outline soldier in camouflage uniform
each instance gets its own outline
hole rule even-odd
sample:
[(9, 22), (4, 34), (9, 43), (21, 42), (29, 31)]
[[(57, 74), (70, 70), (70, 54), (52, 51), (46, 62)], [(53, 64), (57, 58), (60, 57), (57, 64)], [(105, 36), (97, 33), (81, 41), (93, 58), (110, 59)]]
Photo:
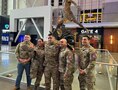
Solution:
[(29, 35), (25, 35), (24, 37), (24, 41), (18, 44), (15, 51), (16, 57), (17, 58), (19, 62), (17, 67), (18, 71), (18, 75), (16, 81), (15, 87), (14, 90), (19, 90), (20, 88), (20, 84), (22, 77), (22, 76), (24, 69), (25, 69), (27, 80), (27, 90), (31, 90), (30, 84), (31, 85), (30, 70), (30, 63), (31, 65), (30, 61), (33, 55), (33, 50), (34, 46), (33, 43), (30, 42), (31, 37)]
[(36, 60), (38, 60), (38, 68), (37, 75), (35, 83), (35, 87), (34, 90), (38, 90), (37, 89), (40, 84), (41, 79), (44, 72), (44, 65), (43, 67), (44, 59), (44, 44), (43, 39), (39, 39), (38, 42), (38, 43), (34, 51), (36, 52), (35, 57)]
[(45, 68), (44, 72), (45, 80), (46, 90), (50, 90), (51, 86), (51, 77), (53, 80), (53, 90), (59, 90), (59, 79), (58, 64), (58, 58), (59, 48), (58, 43), (55, 38), (52, 34), (49, 34), (48, 36), (48, 40), (49, 41), (45, 42), (45, 59), (44, 64)]
[(61, 90), (72, 90), (73, 75), (75, 68), (74, 64), (75, 66), (74, 56), (73, 52), (68, 49), (67, 47), (67, 43), (66, 39), (61, 39), (60, 42), (61, 49), (59, 55), (59, 65), (60, 79), (60, 86)]
[(90, 41), (88, 36), (83, 36), (82, 38), (82, 42), (83, 48), (82, 46), (81, 51), (83, 55), (83, 59), (81, 60), (79, 60), (79, 73), (80, 73), (78, 77), (80, 84), (80, 90), (86, 90), (86, 86), (87, 88), (87, 90), (95, 90), (95, 67), (97, 55), (96, 50), (91, 46), (90, 45)]

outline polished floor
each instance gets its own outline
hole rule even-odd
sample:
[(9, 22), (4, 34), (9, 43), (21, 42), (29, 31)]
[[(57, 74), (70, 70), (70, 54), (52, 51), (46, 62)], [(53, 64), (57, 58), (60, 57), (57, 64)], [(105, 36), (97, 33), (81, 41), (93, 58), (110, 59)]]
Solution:
[[(2, 49), (1, 47), (0, 58), (0, 90), (13, 90), (15, 82), (15, 81), (17, 74), (17, 60), (16, 60), (14, 52), (15, 48), (16, 47), (2, 46), (1, 45)], [(101, 66), (97, 65), (96, 66), (96, 90), (111, 90), (110, 88), (108, 74), (106, 72), (106, 66), (102, 66), (101, 70), (99, 67)], [(78, 71), (74, 73), (73, 89), (74, 90), (79, 90), (78, 74)], [(21, 90), (26, 90), (26, 81), (25, 72), (23, 75), (21, 87)], [(118, 61), (118, 53), (112, 53), (112, 54), (116, 61), (117, 59)], [(115, 90), (116, 85), (115, 87), (115, 85), (116, 79), (113, 76), (113, 83), (111, 84), (115, 84), (113, 85), (114, 87), (113, 87), (114, 89), (112, 90)], [(41, 87), (45, 88), (44, 87), (46, 86), (43, 86), (44, 82), (44, 78), (43, 77), (41, 83)], [(32, 85), (33, 85), (35, 80), (32, 80)], [(104, 61), (106, 59), (105, 57)], [(41, 90), (43, 90), (42, 88)]]

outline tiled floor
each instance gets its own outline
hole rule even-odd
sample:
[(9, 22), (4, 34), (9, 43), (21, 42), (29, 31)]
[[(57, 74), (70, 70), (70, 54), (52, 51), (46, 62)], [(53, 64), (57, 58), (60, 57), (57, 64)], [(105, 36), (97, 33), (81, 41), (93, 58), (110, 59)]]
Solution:
[[(3, 52), (0, 52), (0, 89), (3, 90), (13, 90), (14, 85), (16, 77), (17, 72), (16, 71), (17, 67), (16, 69), (17, 65), (17, 59), (16, 61), (15, 56), (13, 52), (14, 52), (15, 47), (3, 46), (2, 45), (1, 51)], [(108, 76), (105, 71), (104, 71), (106, 67), (104, 65), (101, 70), (102, 72), (102, 74), (100, 74), (96, 73), (96, 87), (97, 89), (95, 90), (110, 90), (108, 78), (107, 76)], [(73, 75), (75, 76), (74, 79), (73, 86), (73, 90), (79, 90), (79, 83), (77, 77), (78, 76), (78, 72), (77, 72)], [(23, 83), (22, 83), (21, 87), (22, 89), (20, 90), (26, 90), (26, 85)], [(117, 61), (118, 59), (118, 53), (114, 53), (116, 54), (113, 53), (113, 56), (114, 56)], [(22, 80), (22, 82), (26, 82), (25, 73)], [(41, 86), (44, 82), (44, 77), (41, 82)], [(9, 77), (9, 80), (8, 78), (8, 74), (11, 74), (12, 77)], [(97, 65), (96, 65), (96, 68), (100, 67)], [(32, 83), (33, 84), (35, 80), (33, 80)], [(98, 69), (95, 71), (98, 72), (100, 71), (97, 71)], [(11, 51), (8, 53), (6, 52)]]
[[(14, 89), (14, 85), (15, 81), (10, 79), (7, 79), (3, 77), (0, 77), (0, 90), (13, 90)], [(22, 82), (21, 85), (21, 89), (19, 90), (27, 90), (26, 87), (27, 89), (26, 85), (27, 84)], [(43, 90), (45, 89), (40, 87), (39, 90)], [(33, 89), (33, 86), (32, 87)]]

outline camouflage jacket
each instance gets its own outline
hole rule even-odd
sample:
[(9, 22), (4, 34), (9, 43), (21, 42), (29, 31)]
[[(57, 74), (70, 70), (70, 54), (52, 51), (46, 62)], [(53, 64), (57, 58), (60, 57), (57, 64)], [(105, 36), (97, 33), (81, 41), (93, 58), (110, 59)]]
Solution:
[(30, 74), (30, 75), (32, 79), (37, 77), (38, 74), (36, 74), (44, 71), (44, 65), (43, 67), (44, 59), (44, 47), (42, 47), (36, 46), (34, 49), (34, 55), (31, 61)]
[(58, 59), (59, 49), (58, 42), (56, 42), (52, 44), (51, 44), (47, 42), (45, 42), (45, 57), (44, 66), (50, 67), (57, 66), (58, 66)]
[(67, 48), (63, 48), (60, 50), (59, 57), (59, 71), (68, 75), (73, 74), (75, 69), (75, 68), (74, 64), (75, 66), (74, 54)]
[(86, 71), (86, 73), (93, 73), (91, 72), (95, 71), (95, 67), (97, 56), (96, 50), (91, 46), (89, 46), (89, 48), (82, 47), (81, 50), (81, 51), (83, 55), (83, 59), (81, 60), (79, 60), (79, 65), (80, 69), (82, 69)]
[(38, 64), (38, 68), (43, 69), (44, 65), (43, 67), (44, 60), (44, 55), (45, 57), (44, 53), (45, 55), (44, 51), (44, 47), (36, 46), (34, 49), (34, 58), (37, 62)]
[(34, 44), (30, 42), (24, 42), (26, 41), (19, 43), (17, 46), (15, 51), (16, 57), (17, 58), (25, 59), (32, 58), (33, 54), (33, 48), (32, 48), (29, 46)]

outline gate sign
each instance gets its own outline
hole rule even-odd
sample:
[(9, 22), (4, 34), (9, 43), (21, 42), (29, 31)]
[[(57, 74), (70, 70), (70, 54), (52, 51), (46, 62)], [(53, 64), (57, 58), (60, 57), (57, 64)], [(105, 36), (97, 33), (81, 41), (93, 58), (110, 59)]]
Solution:
[(87, 32), (87, 31), (82, 29), (78, 29), (78, 32), (77, 30), (78, 34), (98, 34), (101, 35), (103, 32), (103, 28), (88, 28), (88, 33)]
[[(90, 34), (98, 34), (99, 29), (98, 31), (98, 29), (94, 30), (93, 29), (89, 29), (88, 32)], [(81, 34), (86, 34), (87, 32), (85, 30), (81, 30)]]

